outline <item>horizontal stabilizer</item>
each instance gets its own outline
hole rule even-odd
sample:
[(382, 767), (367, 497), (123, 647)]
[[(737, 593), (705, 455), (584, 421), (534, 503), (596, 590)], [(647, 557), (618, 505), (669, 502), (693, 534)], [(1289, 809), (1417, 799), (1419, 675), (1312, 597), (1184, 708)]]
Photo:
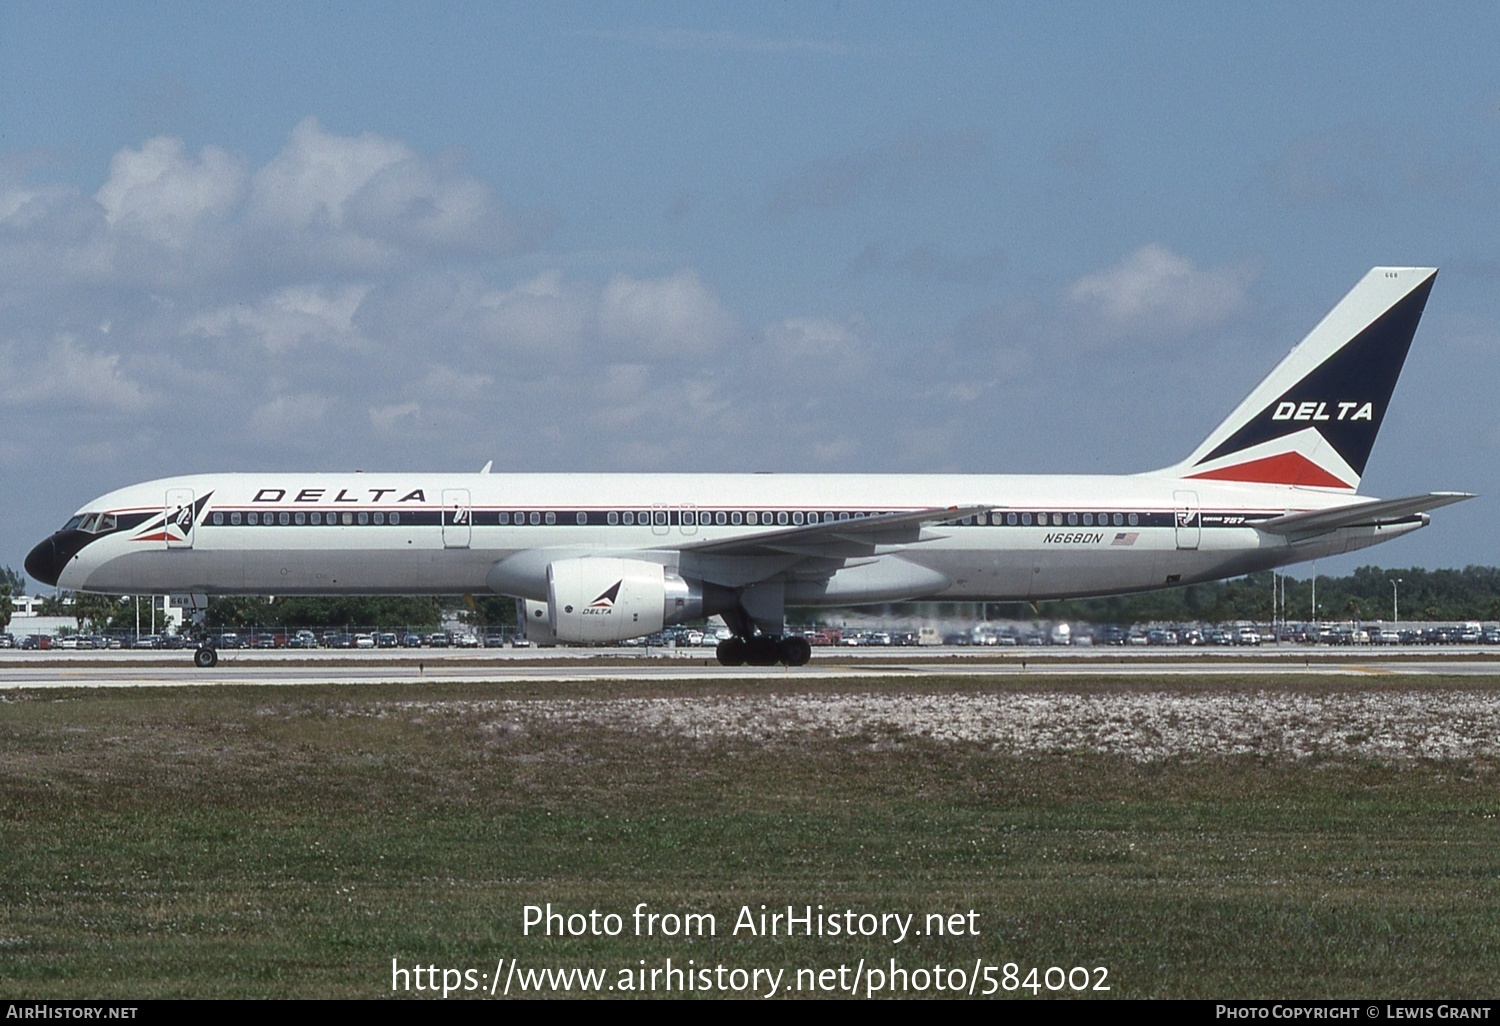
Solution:
[(1291, 513), (1255, 524), (1259, 530), (1282, 535), (1316, 533), (1343, 528), (1392, 524), (1443, 506), (1475, 497), (1472, 493), (1450, 492), (1438, 492), (1422, 495), (1386, 500), (1375, 500), (1330, 509)]

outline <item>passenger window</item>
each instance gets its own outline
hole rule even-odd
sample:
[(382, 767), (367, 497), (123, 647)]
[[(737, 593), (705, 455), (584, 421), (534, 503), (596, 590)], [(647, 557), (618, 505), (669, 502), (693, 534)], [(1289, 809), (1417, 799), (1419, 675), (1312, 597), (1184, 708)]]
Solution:
[(578, 525), (586, 525), (588, 521), (587, 513), (579, 511), (575, 516), (575, 520)]
[(1138, 517), (1136, 513), (1130, 513), (1128, 516), (1128, 522), (1130, 526), (1138, 526)]
[(739, 511), (733, 511), (731, 514), (731, 524), (735, 526), (741, 525), (742, 521), (742, 513)]
[(614, 511), (607, 512), (607, 524), (611, 526), (616, 526), (619, 521), (619, 517), (618, 513)]
[(556, 514), (552, 510), (545, 513), (545, 523), (550, 526), (556, 524)]
[(242, 518), (240, 512), (234, 512), (230, 514), (230, 525), (240, 525)]
[(212, 523), (216, 525), (222, 525), (224, 521), (223, 514), (218, 512), (212, 513)]

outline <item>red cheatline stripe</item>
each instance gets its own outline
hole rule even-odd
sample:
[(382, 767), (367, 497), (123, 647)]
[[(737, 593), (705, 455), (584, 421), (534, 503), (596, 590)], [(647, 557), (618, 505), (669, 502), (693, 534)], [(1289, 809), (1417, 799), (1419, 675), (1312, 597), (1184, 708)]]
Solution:
[(1354, 487), (1296, 452), (1288, 452), (1243, 463), (1191, 475), (1195, 479), (1223, 480), (1275, 484), (1343, 488), (1348, 489)]

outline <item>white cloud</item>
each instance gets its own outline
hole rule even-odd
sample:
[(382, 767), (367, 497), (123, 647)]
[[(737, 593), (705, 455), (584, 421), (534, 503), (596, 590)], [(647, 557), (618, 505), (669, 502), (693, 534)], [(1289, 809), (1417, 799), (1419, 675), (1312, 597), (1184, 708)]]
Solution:
[(597, 321), (597, 297), (589, 286), (564, 280), (560, 272), (554, 270), (545, 272), (510, 289), (493, 289), (486, 292), (474, 303), (470, 318), (477, 332), (497, 350), (524, 357), (557, 357), (578, 349)]
[(344, 226), (348, 201), (380, 171), (416, 156), (402, 143), (368, 132), (352, 138), (325, 133), (317, 119), (309, 116), (294, 128), (284, 149), (254, 176), (251, 200), (252, 216), (296, 231), (309, 228), (336, 229)]
[(628, 346), (634, 352), (650, 356), (707, 356), (726, 344), (733, 330), (733, 320), (714, 295), (692, 271), (684, 271), (666, 278), (639, 280), (623, 274), (615, 275), (605, 288), (600, 300), (599, 319), (602, 334), (606, 340)]
[(370, 408), (368, 414), (372, 428), (381, 435), (396, 435), (410, 430), (419, 420), (422, 408), (418, 402), (405, 402)]
[(273, 354), (284, 354), (294, 349), (330, 346), (344, 350), (370, 349), (370, 342), (363, 337), (355, 323), (355, 316), (368, 290), (364, 285), (332, 289), (304, 284), (279, 290), (252, 306), (241, 304), (223, 307), (191, 318), (184, 326), (183, 334), (225, 339), (243, 337), (254, 341)]
[(1079, 279), (1066, 291), (1069, 303), (1107, 337), (1158, 333), (1180, 335), (1217, 325), (1240, 313), (1247, 304), (1247, 289), (1255, 274), (1244, 265), (1200, 270), (1192, 262), (1153, 242), (1134, 251), (1114, 266)]
[(205, 146), (196, 160), (189, 156), (182, 141), (161, 136), (147, 141), (139, 150), (121, 149), (111, 161), (108, 178), (95, 195), (111, 228), (139, 235), (170, 247), (183, 247), (194, 241), (193, 235), (203, 222), (223, 220), (241, 203), (248, 179), (241, 163), (219, 147)]
[(141, 384), (127, 375), (121, 366), (122, 354), (86, 349), (72, 336), (58, 336), (43, 348), (9, 344), (0, 349), (0, 362), (8, 369), (0, 390), (0, 401), (16, 407), (67, 411), (82, 410), (137, 413), (148, 405), (149, 398)]
[(273, 398), (257, 407), (250, 416), (251, 429), (263, 440), (295, 440), (301, 443), (321, 427), (333, 402), (330, 398), (310, 392)]
[(785, 319), (767, 328), (765, 334), (767, 343), (775, 359), (788, 365), (835, 369), (841, 375), (864, 369), (867, 356), (866, 348), (855, 331), (847, 325), (831, 320), (807, 317)]
[(436, 365), (429, 370), (422, 381), (423, 392), (450, 403), (472, 401), (483, 397), (494, 383), (493, 377), (474, 370), (459, 370), (443, 365)]
[(313, 256), (359, 268), (381, 268), (420, 252), (495, 255), (528, 248), (547, 230), (546, 218), (523, 218), (501, 208), (488, 185), (460, 170), (455, 156), (423, 157), (399, 141), (368, 132), (355, 136), (340, 136), (325, 131), (316, 118), (308, 117), (295, 127), (282, 151), (253, 176), (247, 218), (258, 227), (263, 246), (310, 246)]

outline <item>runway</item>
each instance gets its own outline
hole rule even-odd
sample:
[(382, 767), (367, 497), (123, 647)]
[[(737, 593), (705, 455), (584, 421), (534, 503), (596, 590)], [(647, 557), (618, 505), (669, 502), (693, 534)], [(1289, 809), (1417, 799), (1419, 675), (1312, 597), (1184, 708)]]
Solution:
[(1094, 677), (1112, 679), (1176, 676), (1191, 678), (1306, 675), (1371, 677), (1404, 676), (1500, 677), (1500, 652), (1482, 649), (1383, 648), (1337, 650), (1300, 648), (1273, 650), (1139, 650), (1102, 648), (1011, 650), (998, 654), (970, 649), (820, 649), (808, 665), (797, 668), (720, 667), (709, 649), (643, 650), (618, 649), (494, 650), (409, 653), (277, 652), (223, 652), (216, 668), (203, 670), (192, 667), (189, 652), (0, 653), (0, 690), (59, 688), (375, 684), (400, 682), (473, 683), (756, 681), (776, 682), (881, 679)]

